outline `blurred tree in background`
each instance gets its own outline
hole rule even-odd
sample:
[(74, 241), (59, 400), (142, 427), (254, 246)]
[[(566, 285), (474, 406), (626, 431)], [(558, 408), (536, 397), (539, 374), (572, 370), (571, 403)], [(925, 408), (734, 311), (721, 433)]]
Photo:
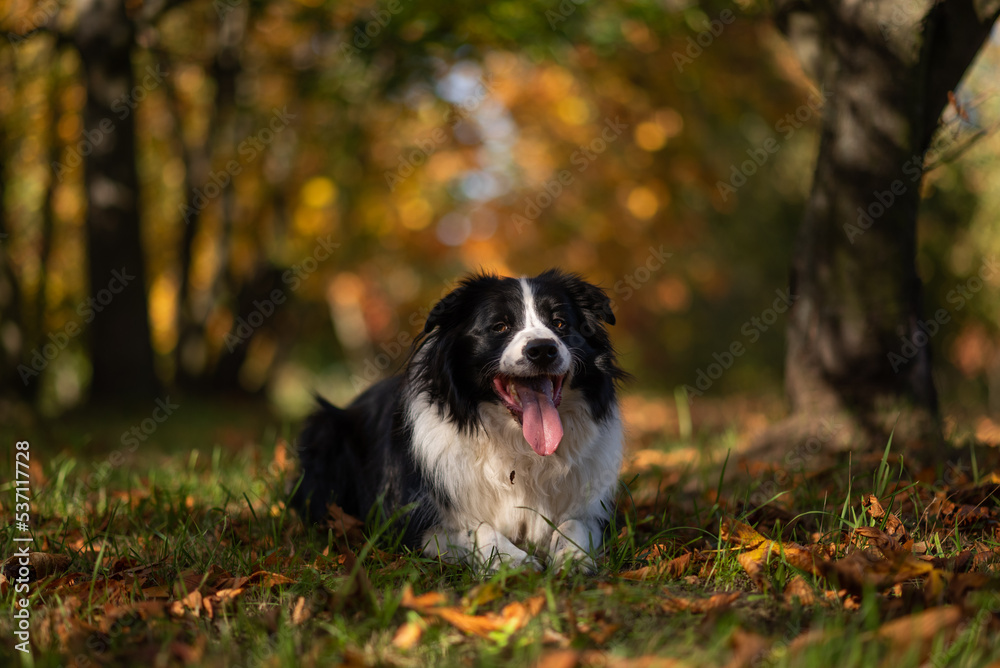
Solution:
[[(778, 21), (829, 99), (822, 125), (816, 173), (793, 257), (791, 291), (798, 296), (790, 312), (786, 383), (795, 416), (768, 435), (781, 452), (791, 443), (807, 437), (820, 415), (849, 422), (839, 437), (843, 446), (882, 445), (895, 428), (897, 439), (940, 451), (937, 393), (932, 375), (930, 339), (952, 319), (941, 303), (924, 306), (923, 286), (916, 267), (918, 211), (923, 170), (983, 132), (961, 109), (953, 92), (1000, 16), (1000, 2), (890, 0), (859, 5), (832, 0), (807, 3), (788, 0), (777, 3)], [(942, 125), (941, 114), (951, 104), (958, 112)]]
[[(554, 265), (584, 274), (609, 289), (620, 321), (612, 335), (644, 392), (659, 393), (688, 385), (694, 412), (729, 393), (778, 394), (787, 321), (769, 310), (787, 291), (795, 231), (806, 207), (824, 100), (772, 20), (770, 5), (756, 2), (553, 2), (510, 0), (481, 5), (397, 0), (325, 3), (318, 0), (50, 1), (6, 3), (0, 52), (0, 184), (0, 376), (5, 390), (52, 414), (94, 398), (154, 396), (160, 386), (217, 394), (264, 394), (293, 415), (302, 413), (314, 388), (342, 401), (372, 380), (397, 368), (430, 307), (462, 273), (479, 269), (528, 275)], [(930, 310), (997, 248), (996, 141), (988, 137), (924, 178), (916, 264)], [(935, 337), (943, 396), (1000, 419), (1000, 357), (996, 355), (997, 279), (993, 279)], [(991, 94), (997, 56), (991, 44), (953, 95), (952, 109), (975, 135), (997, 117)]]

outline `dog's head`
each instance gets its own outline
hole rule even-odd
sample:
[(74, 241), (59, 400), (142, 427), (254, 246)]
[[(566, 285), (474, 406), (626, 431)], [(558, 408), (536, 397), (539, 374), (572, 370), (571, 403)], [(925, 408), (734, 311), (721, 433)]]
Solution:
[(428, 392), (432, 401), (463, 429), (479, 427), (479, 406), (485, 402), (500, 403), (521, 426), (525, 439), (540, 456), (554, 453), (563, 435), (559, 407), (566, 387), (581, 391), (595, 420), (601, 420), (612, 409), (615, 399), (615, 382), (625, 375), (618, 366), (604, 325), (616, 322), (609, 299), (604, 291), (574, 275), (551, 270), (533, 278), (504, 278), (493, 275), (477, 275), (466, 279), (431, 310), (410, 366), (410, 376), (418, 388)]

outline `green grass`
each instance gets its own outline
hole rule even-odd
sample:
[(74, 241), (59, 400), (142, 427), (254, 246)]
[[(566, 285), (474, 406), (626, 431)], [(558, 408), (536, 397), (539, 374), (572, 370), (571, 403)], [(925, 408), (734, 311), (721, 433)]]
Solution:
[[(791, 478), (787, 490), (760, 508), (746, 502), (760, 481), (724, 483), (721, 469), (735, 440), (732, 434), (694, 436), (710, 465), (688, 467), (679, 481), (664, 488), (660, 469), (623, 477), (621, 504), (597, 576), (505, 569), (487, 577), (411, 553), (361, 541), (347, 546), (343, 536), (307, 530), (283, 504), (287, 472), (272, 464), (278, 436), (291, 430), (251, 424), (240, 438), (218, 439), (216, 425), (193, 427), (179, 419), (140, 455), (119, 466), (103, 467), (109, 454), (91, 444), (110, 438), (81, 436), (54, 439), (68, 445), (36, 450), (45, 479), (33, 481), (32, 518), (36, 550), (70, 556), (77, 581), (53, 586), (52, 579), (31, 585), (32, 638), (35, 666), (162, 665), (258, 666), (313, 665), (466, 666), (529, 665), (556, 649), (576, 650), (578, 665), (629, 665), (628, 659), (654, 656), (676, 659), (690, 665), (803, 666), (972, 666), (1000, 658), (995, 636), (997, 599), (985, 591), (947, 602), (965, 605), (961, 621), (922, 648), (917, 642), (902, 646), (879, 633), (926, 607), (917, 584), (904, 582), (900, 591), (867, 592), (830, 601), (822, 593), (831, 586), (818, 576), (804, 576), (818, 599), (812, 606), (786, 601), (781, 592), (800, 573), (780, 554), (770, 555), (760, 591), (739, 562), (740, 549), (719, 539), (722, 517), (749, 522), (770, 538), (810, 545), (815, 535), (844, 555), (843, 532), (871, 524), (860, 504), (861, 494), (880, 490), (886, 509), (909, 508), (902, 517), (915, 540), (927, 542), (929, 556), (950, 557), (973, 545), (992, 550), (997, 544), (987, 524), (950, 531), (943, 525), (919, 520), (935, 487), (908, 482), (903, 467), (889, 474), (888, 454), (867, 470), (856, 460), (818, 476)], [(543, 596), (542, 610), (521, 629), (497, 629), (485, 637), (467, 635), (451, 625), (402, 606), (406, 586), (416, 594), (440, 592), (466, 614), (497, 614), (508, 604)], [(258, 571), (278, 573), (291, 581), (268, 588), (253, 584), (229, 602), (197, 614), (177, 603), (196, 588), (209, 597), (227, 577), (246, 577)], [(638, 581), (623, 578), (620, 573), (694, 551), (703, 557), (680, 575)], [(26, 658), (14, 649), (14, 592), (6, 587), (0, 619), (0, 661), (9, 666)], [(740, 592), (736, 602), (705, 614), (665, 609), (665, 599), (698, 600), (721, 592)], [(418, 643), (404, 650), (393, 643), (396, 632), (408, 622), (423, 628)], [(13, 528), (0, 529), (3, 556), (14, 553)], [(8, 483), (0, 492), (4, 516), (12, 514), (13, 488)], [(0, 462), (2, 480), (12, 479), (12, 461)], [(167, 589), (168, 599), (147, 596), (153, 586)], [(664, 440), (661, 449), (691, 445)], [(358, 560), (338, 558), (348, 549)], [(983, 498), (992, 513), (997, 503)]]

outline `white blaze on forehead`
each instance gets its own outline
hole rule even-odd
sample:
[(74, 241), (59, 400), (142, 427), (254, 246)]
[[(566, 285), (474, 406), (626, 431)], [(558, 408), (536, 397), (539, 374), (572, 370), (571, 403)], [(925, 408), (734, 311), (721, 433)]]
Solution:
[(545, 325), (542, 321), (537, 312), (535, 305), (534, 296), (529, 279), (521, 277), (520, 282), (522, 289), (525, 312), (525, 320), (524, 329), (540, 328), (545, 329)]
[(545, 322), (538, 312), (530, 279), (523, 278), (519, 279), (521, 285), (524, 314), (522, 327), (514, 335), (506, 347), (501, 357), (500, 366), (501, 373), (512, 375), (532, 375), (533, 365), (524, 357), (523, 350), (528, 341), (538, 339), (547, 339), (556, 344), (559, 352), (559, 362), (553, 366), (552, 373), (559, 374), (565, 373), (569, 370), (570, 355), (566, 347)]

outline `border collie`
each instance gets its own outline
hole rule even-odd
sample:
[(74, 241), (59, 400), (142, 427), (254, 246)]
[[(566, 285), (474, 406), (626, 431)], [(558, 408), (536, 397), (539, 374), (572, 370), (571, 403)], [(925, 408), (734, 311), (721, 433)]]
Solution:
[(302, 472), (290, 502), (304, 518), (317, 524), (326, 520), (331, 501), (351, 515), (365, 519), (373, 509), (399, 522), (403, 543), (427, 555), (494, 571), (499, 563), (540, 568), (544, 560), (559, 569), (569, 566), (592, 571), (611, 510), (622, 457), (623, 436), (615, 387), (624, 377), (604, 325), (616, 322), (606, 292), (576, 276), (551, 269), (534, 278), (506, 278), (493, 275), (470, 276), (434, 306), (401, 374), (373, 385), (342, 410), (320, 399), (321, 408), (308, 419), (297, 446)]

